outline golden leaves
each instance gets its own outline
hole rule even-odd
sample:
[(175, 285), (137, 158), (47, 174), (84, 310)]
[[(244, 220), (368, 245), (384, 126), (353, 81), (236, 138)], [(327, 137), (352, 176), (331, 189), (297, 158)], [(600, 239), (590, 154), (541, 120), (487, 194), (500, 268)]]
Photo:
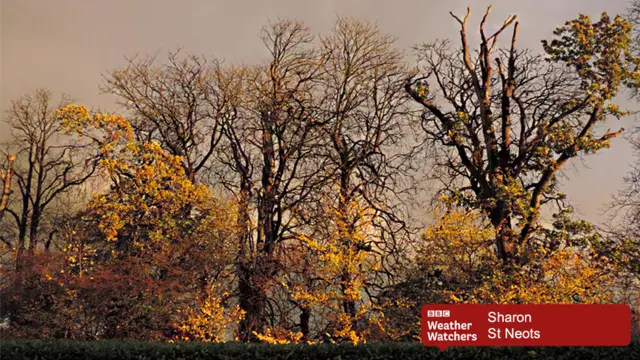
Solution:
[(278, 344), (280, 345), (296, 343), (300, 343), (304, 335), (300, 332), (295, 332), (288, 330), (267, 328), (263, 334), (255, 332), (254, 333), (257, 337), (260, 340), (270, 344)]
[(196, 308), (189, 308), (181, 314), (182, 320), (174, 325), (181, 335), (176, 336), (176, 340), (187, 341), (212, 342), (223, 342), (227, 340), (228, 332), (236, 327), (238, 323), (242, 320), (244, 313), (237, 305), (229, 311), (223, 304), (223, 299), (228, 298), (230, 293), (220, 293), (216, 286), (212, 286), (207, 293), (199, 298)]
[[(59, 110), (58, 116), (67, 132), (92, 141), (96, 146), (100, 160), (99, 167), (106, 180), (111, 181), (111, 187), (105, 192), (94, 195), (87, 207), (86, 217), (94, 223), (101, 236), (88, 245), (86, 232), (82, 237), (69, 234), (69, 242), (65, 250), (66, 266), (83, 280), (101, 278), (111, 287), (117, 289), (122, 286), (123, 297), (131, 296), (127, 291), (145, 294), (145, 298), (134, 304), (127, 311), (141, 311), (161, 322), (147, 325), (154, 331), (159, 330), (153, 326), (165, 326), (161, 319), (171, 317), (179, 334), (178, 340), (223, 341), (229, 329), (237, 325), (243, 315), (238, 307), (227, 306), (224, 301), (230, 295), (215, 287), (205, 291), (194, 285), (201, 281), (212, 282), (211, 274), (222, 274), (226, 263), (233, 255), (229, 242), (234, 239), (235, 219), (233, 203), (214, 197), (205, 185), (195, 185), (186, 177), (182, 158), (167, 153), (158, 142), (136, 140), (131, 124), (122, 115), (90, 114), (86, 107), (73, 105)], [(129, 318), (121, 318), (124, 332), (138, 325), (128, 324)]]
[[(139, 142), (135, 140), (131, 124), (121, 115), (96, 114), (92, 116), (84, 106), (71, 105), (59, 110), (58, 114), (63, 125), (69, 133), (76, 133), (81, 137), (89, 137), (98, 143), (101, 156), (100, 167), (104, 174), (116, 183), (114, 191), (94, 197), (88, 207), (99, 220), (99, 227), (107, 241), (115, 241), (124, 228), (133, 224), (140, 226), (150, 225), (153, 229), (147, 239), (154, 243), (161, 243), (176, 236), (181, 236), (176, 218), (189, 207), (194, 208), (202, 212), (213, 211), (216, 204), (206, 186), (196, 186), (186, 178), (181, 157), (167, 154), (157, 142)], [(133, 245), (139, 249), (148, 249), (140, 243)]]
[(518, 249), (520, 257), (527, 258), (520, 264), (505, 264), (495, 256), (495, 236), (491, 227), (477, 211), (466, 210), (454, 207), (449, 207), (444, 211), (436, 209), (437, 222), (427, 227), (423, 236), (423, 243), (417, 255), (417, 262), (428, 267), (436, 267), (442, 271), (444, 281), (450, 284), (456, 284), (453, 289), (442, 290), (442, 294), (454, 303), (569, 303), (580, 302), (595, 303), (611, 301), (613, 279), (604, 259), (594, 257), (588, 249), (572, 246), (565, 238), (564, 245), (558, 248), (550, 248), (541, 245), (557, 240), (554, 233), (549, 233), (545, 239), (531, 243), (525, 248)]
[[(301, 309), (306, 309), (321, 319), (319, 323), (327, 326), (323, 332), (331, 341), (338, 342), (365, 343), (369, 337), (394, 330), (386, 327), (387, 320), (382, 308), (371, 303), (366, 294), (366, 280), (381, 269), (379, 256), (372, 251), (366, 250), (366, 244), (374, 232), (371, 223), (375, 214), (368, 210), (356, 201), (340, 201), (336, 204), (326, 201), (323, 206), (325, 222), (321, 230), (313, 235), (299, 234), (296, 244), (288, 251), (295, 251), (295, 255), (289, 254), (292, 259), (283, 259), (288, 270), (280, 284), (287, 295)], [(285, 327), (277, 326), (268, 328), (256, 336), (263, 341), (271, 343), (287, 343), (314, 342), (312, 333), (309, 338), (303, 338), (301, 334)]]

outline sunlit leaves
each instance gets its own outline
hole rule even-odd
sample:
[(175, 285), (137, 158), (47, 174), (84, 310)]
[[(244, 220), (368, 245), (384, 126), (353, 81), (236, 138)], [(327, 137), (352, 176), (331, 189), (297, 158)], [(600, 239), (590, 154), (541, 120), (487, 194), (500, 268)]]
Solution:
[(628, 20), (621, 16), (616, 16), (613, 20), (604, 12), (599, 21), (593, 23), (588, 16), (582, 14), (576, 19), (569, 21), (554, 31), (555, 38), (551, 42), (543, 41), (543, 45), (551, 60), (558, 62), (563, 62), (575, 69), (583, 81), (583, 87), (592, 94), (607, 100), (614, 96), (618, 91), (621, 84), (635, 89), (640, 83), (640, 60), (631, 53), (632, 31), (631, 25)]
[(195, 308), (189, 308), (181, 314), (183, 320), (179, 323), (175, 325), (179, 335), (176, 336), (176, 340), (185, 341), (214, 342), (223, 342), (229, 339), (229, 334), (233, 332), (241, 318), (244, 316), (244, 312), (237, 306), (229, 310), (222, 302), (229, 299), (229, 292), (220, 293), (219, 288), (214, 285), (209, 288), (207, 292), (199, 297)]
[(599, 303), (612, 301), (615, 270), (607, 259), (599, 256), (593, 250), (592, 244), (597, 244), (598, 237), (593, 232), (593, 226), (583, 221), (572, 221), (567, 213), (558, 214), (553, 227), (541, 229), (541, 236), (532, 240), (528, 245), (517, 250), (526, 261), (504, 267), (494, 253), (494, 236), (480, 214), (473, 210), (465, 210), (455, 207), (446, 207), (435, 211), (438, 221), (426, 228), (417, 261), (425, 269), (439, 269), (442, 273), (439, 291), (453, 303), (490, 303), (494, 304), (525, 303)]
[[(224, 270), (233, 257), (233, 247), (229, 241), (233, 239), (235, 219), (234, 204), (222, 198), (214, 198), (210, 189), (203, 184), (195, 185), (187, 177), (180, 157), (169, 154), (155, 141), (141, 142), (135, 139), (131, 125), (123, 116), (103, 114), (90, 114), (83, 106), (68, 106), (57, 113), (67, 132), (93, 140), (99, 150), (101, 173), (111, 186), (107, 191), (96, 194), (87, 206), (86, 219), (94, 222), (102, 238), (88, 245), (85, 232), (80, 240), (73, 232), (65, 249), (67, 262), (70, 269), (87, 279), (101, 278), (103, 282), (121, 290), (121, 294), (115, 298), (126, 311), (119, 314), (124, 329), (117, 334), (128, 334), (124, 327), (133, 313), (143, 312), (147, 323), (131, 325), (157, 332), (166, 331), (170, 317), (177, 321), (176, 328), (184, 340), (216, 341), (226, 339), (228, 327), (239, 320), (241, 313), (236, 309), (228, 309), (221, 303), (224, 287), (209, 288), (218, 277), (229, 276)], [(138, 292), (145, 295), (133, 300)], [(122, 276), (128, 276), (123, 285)]]

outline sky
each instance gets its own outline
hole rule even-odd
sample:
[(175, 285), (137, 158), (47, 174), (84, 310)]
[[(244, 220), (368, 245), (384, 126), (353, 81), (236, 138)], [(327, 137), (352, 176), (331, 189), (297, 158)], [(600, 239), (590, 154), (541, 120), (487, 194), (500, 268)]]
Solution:
[[(398, 37), (397, 46), (410, 52), (413, 45), (441, 38), (459, 39), (457, 22), (449, 15), (449, 10), (463, 17), (467, 6), (471, 7), (470, 29), (476, 28), (489, 3), (494, 5), (487, 27), (497, 29), (508, 15), (517, 15), (520, 22), (518, 47), (542, 51), (540, 41), (551, 37), (553, 29), (581, 13), (597, 18), (605, 10), (611, 15), (624, 13), (628, 5), (628, 0), (496, 0), (492, 2), (475, 0), (178, 0), (0, 0), (0, 110), (3, 116), (11, 100), (42, 87), (52, 90), (55, 94), (66, 93), (86, 106), (114, 112), (118, 110), (112, 97), (100, 94), (99, 89), (104, 73), (126, 65), (125, 56), (157, 54), (160, 58), (168, 52), (180, 49), (185, 52), (222, 59), (227, 63), (253, 63), (267, 56), (258, 35), (263, 26), (280, 18), (294, 18), (303, 21), (318, 33), (326, 33), (338, 15), (377, 22), (382, 31)], [(613, 194), (621, 188), (623, 177), (634, 160), (630, 145), (623, 139), (615, 139), (611, 149), (587, 158), (586, 165), (577, 161), (570, 164), (564, 189), (579, 215), (588, 221), (602, 222), (602, 209)], [(610, 123), (612, 130), (620, 127), (631, 128), (634, 118), (627, 118), (624, 124)], [(8, 138), (6, 125), (0, 120), (0, 141)], [(633, 109), (639, 105), (622, 102)]]

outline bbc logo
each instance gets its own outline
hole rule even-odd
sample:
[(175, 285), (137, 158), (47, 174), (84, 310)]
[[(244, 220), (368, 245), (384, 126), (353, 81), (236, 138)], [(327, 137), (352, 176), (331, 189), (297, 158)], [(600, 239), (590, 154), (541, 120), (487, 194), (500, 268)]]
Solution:
[(450, 311), (448, 310), (428, 310), (428, 312), (427, 316), (430, 317), (450, 317)]

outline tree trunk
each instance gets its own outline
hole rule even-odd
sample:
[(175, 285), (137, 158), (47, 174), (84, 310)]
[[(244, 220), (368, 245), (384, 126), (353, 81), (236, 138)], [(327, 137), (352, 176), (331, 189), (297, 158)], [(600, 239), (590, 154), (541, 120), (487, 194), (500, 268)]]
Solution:
[(303, 335), (303, 340), (309, 340), (310, 338), (310, 327), (311, 309), (304, 307), (305, 308), (301, 308), (300, 320), (300, 324), (301, 332)]
[[(341, 239), (345, 247), (352, 247), (355, 245), (352, 240), (355, 229), (351, 227), (349, 219), (349, 203), (351, 202), (350, 193), (350, 170), (344, 165), (340, 173), (341, 178), (340, 183), (339, 216), (343, 216), (341, 220), (344, 226), (348, 226), (347, 231), (347, 238)], [(344, 312), (350, 317), (352, 325), (355, 325), (356, 309), (356, 304), (354, 300), (349, 299), (345, 299), (342, 304)], [(341, 288), (344, 296), (345, 295), (351, 281), (351, 274), (344, 270), (341, 276)], [(343, 156), (343, 164), (346, 163), (346, 156)]]
[(5, 211), (7, 207), (9, 196), (11, 193), (11, 184), (13, 172), (13, 163), (15, 160), (15, 156), (8, 156), (7, 172), (2, 174), (2, 179), (4, 183), (3, 188), (2, 196), (0, 202), (0, 222), (2, 219)]
[(492, 224), (496, 231), (496, 237), (495, 241), (497, 250), (498, 257), (505, 263), (512, 259), (514, 255), (515, 246), (511, 226), (511, 220), (508, 215), (507, 204), (504, 200), (498, 200), (496, 205), (491, 210), (489, 215)]
[(250, 264), (242, 263), (240, 267), (239, 282), (239, 306), (245, 312), (245, 316), (240, 322), (238, 328), (238, 337), (240, 341), (247, 342), (258, 342), (259, 340), (254, 333), (262, 333), (265, 322), (266, 295), (262, 286), (260, 272), (258, 266), (253, 266)]

